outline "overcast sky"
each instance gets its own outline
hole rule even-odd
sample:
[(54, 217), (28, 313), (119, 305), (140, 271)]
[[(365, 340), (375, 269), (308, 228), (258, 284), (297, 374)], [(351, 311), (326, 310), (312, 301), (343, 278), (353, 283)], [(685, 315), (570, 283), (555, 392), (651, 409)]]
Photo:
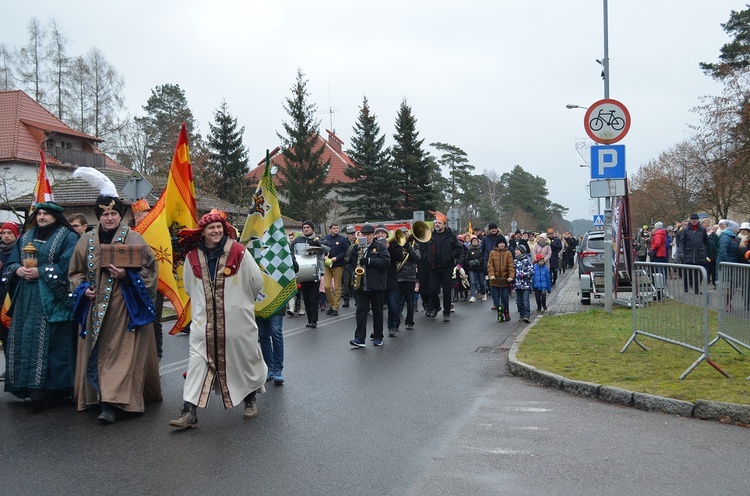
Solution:
[[(4, 2), (1, 42), (14, 48), (26, 44), (28, 19), (36, 15), (45, 25), (53, 15), (71, 40), (69, 55), (79, 55), (97, 46), (125, 79), (126, 104), (131, 114), (140, 114), (155, 85), (170, 83), (181, 85), (204, 136), (222, 98), (245, 129), (245, 140), (253, 165), (278, 144), (276, 132), (288, 117), (282, 107), (300, 67), (308, 79), (311, 102), (318, 106), (322, 132), (332, 126), (348, 147), (364, 95), (391, 145), (396, 113), (404, 97), (417, 119), (417, 128), (426, 145), (437, 140), (463, 148), (477, 171), (494, 170), (501, 174), (517, 165), (547, 180), (550, 200), (569, 208), (568, 220), (592, 217), (586, 187), (591, 175), (576, 150), (576, 141), (587, 136), (583, 128), (584, 110), (564, 108), (569, 103), (587, 106), (604, 96), (598, 60), (603, 56), (603, 2), (599, 0), (493, 0), (460, 2), (437, 0), (324, 1), (278, 0), (130, 0), (123, 2), (37, 0), (33, 2)], [(717, 61), (720, 47), (730, 40), (719, 24), (727, 21), (731, 10), (746, 9), (746, 0), (609, 0), (610, 96), (629, 107), (632, 123), (625, 143), (629, 173), (690, 135), (687, 126), (698, 119), (691, 111), (701, 96), (719, 94), (721, 87), (700, 71), (697, 63)]]

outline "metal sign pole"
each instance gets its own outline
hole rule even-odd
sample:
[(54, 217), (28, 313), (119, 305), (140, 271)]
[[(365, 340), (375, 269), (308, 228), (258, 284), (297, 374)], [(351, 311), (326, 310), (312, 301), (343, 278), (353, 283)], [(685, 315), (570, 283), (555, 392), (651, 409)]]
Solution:
[[(613, 250), (611, 236), (611, 223), (612, 219), (611, 202), (611, 197), (605, 198), (605, 224), (604, 228), (605, 234), (605, 265), (607, 269), (605, 273), (605, 312), (611, 314), (613, 305), (613, 277), (610, 263), (612, 263), (613, 257)], [(604, 77), (604, 98), (609, 100), (609, 68), (608, 45), (608, 7), (607, 0), (603, 0), (603, 20), (604, 56), (602, 62)], [(614, 266), (619, 268), (619, 248), (615, 255), (617, 259)], [(616, 269), (614, 277), (618, 277)]]

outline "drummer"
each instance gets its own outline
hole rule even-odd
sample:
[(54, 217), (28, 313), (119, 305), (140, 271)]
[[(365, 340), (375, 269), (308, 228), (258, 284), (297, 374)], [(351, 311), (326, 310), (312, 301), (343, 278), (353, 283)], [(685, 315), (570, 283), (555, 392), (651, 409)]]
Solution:
[[(330, 251), (330, 246), (326, 243), (325, 239), (315, 234), (313, 221), (305, 220), (302, 224), (302, 235), (297, 237), (292, 244), (292, 251), (298, 255), (302, 253), (315, 253), (318, 267), (323, 267), (323, 262), (324, 258)], [(318, 312), (320, 270), (315, 270), (315, 280), (300, 282), (302, 296), (305, 307), (308, 323), (305, 327), (312, 328), (317, 328)]]

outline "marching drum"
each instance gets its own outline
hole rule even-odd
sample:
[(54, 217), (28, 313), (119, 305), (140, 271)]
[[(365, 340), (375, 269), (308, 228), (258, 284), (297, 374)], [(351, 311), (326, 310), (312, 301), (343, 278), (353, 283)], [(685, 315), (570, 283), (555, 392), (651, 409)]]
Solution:
[(300, 282), (318, 282), (320, 279), (321, 269), (319, 265), (319, 259), (318, 254), (322, 249), (318, 247), (314, 247), (295, 245), (295, 248), (297, 252), (296, 259), (299, 266), (299, 270), (296, 275), (297, 281)]

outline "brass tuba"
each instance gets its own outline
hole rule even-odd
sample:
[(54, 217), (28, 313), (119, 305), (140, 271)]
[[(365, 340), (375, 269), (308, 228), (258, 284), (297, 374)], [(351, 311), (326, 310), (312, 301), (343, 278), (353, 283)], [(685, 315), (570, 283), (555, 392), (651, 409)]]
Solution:
[(387, 239), (387, 243), (391, 244), (395, 243), (403, 247), (406, 243), (406, 236), (401, 229), (396, 229), (391, 237)]
[[(431, 230), (426, 222), (417, 220), (412, 225), (412, 232), (406, 241), (410, 243), (413, 248), (415, 242), (428, 243), (431, 238)], [(404, 247), (404, 255), (402, 261), (397, 264), (397, 271), (400, 271), (410, 258)], [(403, 247), (407, 243), (399, 244)]]

